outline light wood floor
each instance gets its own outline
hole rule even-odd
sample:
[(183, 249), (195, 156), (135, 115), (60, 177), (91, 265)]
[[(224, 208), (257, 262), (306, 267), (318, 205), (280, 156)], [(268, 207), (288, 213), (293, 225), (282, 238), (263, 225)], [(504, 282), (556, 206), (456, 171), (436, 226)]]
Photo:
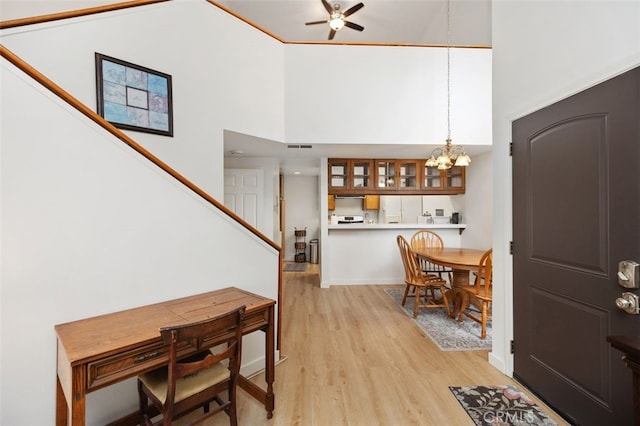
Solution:
[[(240, 425), (395, 425), (474, 425), (450, 391), (447, 386), (514, 384), (524, 391), (522, 386), (502, 374), (487, 362), (487, 351), (442, 352), (400, 309), (383, 290), (391, 286), (333, 286), (328, 289), (320, 289), (316, 265), (309, 265), (306, 272), (283, 272), (283, 326), (281, 352), (287, 358), (277, 366), (274, 388), (276, 397), (274, 417), (269, 421), (262, 406), (243, 391), (238, 391), (238, 416)], [(219, 414), (205, 425), (228, 425), (228, 416)], [(568, 424), (537, 399), (533, 398), (560, 425)], [(264, 386), (264, 375), (258, 375), (252, 380)]]

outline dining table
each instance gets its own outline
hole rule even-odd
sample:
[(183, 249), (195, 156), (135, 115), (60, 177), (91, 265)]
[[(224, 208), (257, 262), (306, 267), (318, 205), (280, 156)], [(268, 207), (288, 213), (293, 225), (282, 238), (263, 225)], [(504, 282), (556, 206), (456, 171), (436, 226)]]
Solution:
[(464, 292), (456, 289), (470, 284), (470, 271), (477, 271), (481, 258), (486, 250), (467, 248), (458, 248), (446, 247), (444, 248), (434, 248), (414, 249), (416, 256), (434, 264), (444, 266), (452, 269), (451, 289), (446, 292), (447, 298), (454, 304), (454, 308), (450, 315), (452, 317), (458, 316), (459, 312), (463, 311), (468, 303), (468, 297), (464, 298)]
[(470, 271), (476, 271), (482, 256), (487, 250), (467, 248), (456, 248), (446, 247), (444, 248), (436, 248), (414, 249), (417, 256), (423, 258), (429, 262), (452, 269), (452, 287), (457, 287), (469, 285), (470, 281)]

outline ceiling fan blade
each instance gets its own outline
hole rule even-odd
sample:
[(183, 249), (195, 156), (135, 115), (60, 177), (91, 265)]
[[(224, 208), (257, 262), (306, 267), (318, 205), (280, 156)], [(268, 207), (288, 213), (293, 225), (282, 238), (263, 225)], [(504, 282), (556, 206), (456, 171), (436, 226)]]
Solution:
[(354, 23), (347, 21), (344, 22), (345, 26), (358, 31), (363, 31), (364, 29), (364, 27)]
[(333, 7), (329, 4), (327, 0), (321, 0), (324, 7), (329, 14), (331, 14), (333, 11)]
[(321, 24), (325, 24), (328, 22), (325, 20), (321, 20), (323, 21), (316, 21), (310, 22), (306, 22), (305, 25), (312, 25)]
[(335, 36), (336, 32), (335, 30), (331, 29), (328, 37), (328, 40), (333, 40), (334, 36)]
[(356, 12), (361, 9), (364, 5), (363, 3), (359, 3), (355, 5), (343, 12), (343, 16), (346, 17)]

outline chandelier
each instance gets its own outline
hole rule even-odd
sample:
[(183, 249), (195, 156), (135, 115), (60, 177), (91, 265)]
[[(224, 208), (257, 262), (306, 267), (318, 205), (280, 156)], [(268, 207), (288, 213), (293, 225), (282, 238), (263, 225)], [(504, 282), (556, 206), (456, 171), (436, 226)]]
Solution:
[(436, 167), (440, 170), (446, 170), (454, 166), (468, 166), (471, 161), (470, 157), (464, 152), (464, 148), (460, 145), (452, 145), (451, 132), (450, 103), (450, 0), (447, 3), (447, 117), (448, 135), (445, 146), (436, 148), (432, 151), (431, 155), (425, 164), (429, 167)]

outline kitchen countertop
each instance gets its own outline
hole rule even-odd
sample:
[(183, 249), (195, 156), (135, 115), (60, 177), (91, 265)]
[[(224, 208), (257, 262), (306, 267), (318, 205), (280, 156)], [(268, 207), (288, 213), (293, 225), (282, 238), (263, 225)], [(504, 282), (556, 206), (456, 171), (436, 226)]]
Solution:
[(359, 223), (353, 224), (328, 224), (328, 230), (368, 230), (391, 229), (459, 229), (460, 233), (466, 228), (466, 224), (428, 224), (406, 223), (377, 223), (373, 224)]

